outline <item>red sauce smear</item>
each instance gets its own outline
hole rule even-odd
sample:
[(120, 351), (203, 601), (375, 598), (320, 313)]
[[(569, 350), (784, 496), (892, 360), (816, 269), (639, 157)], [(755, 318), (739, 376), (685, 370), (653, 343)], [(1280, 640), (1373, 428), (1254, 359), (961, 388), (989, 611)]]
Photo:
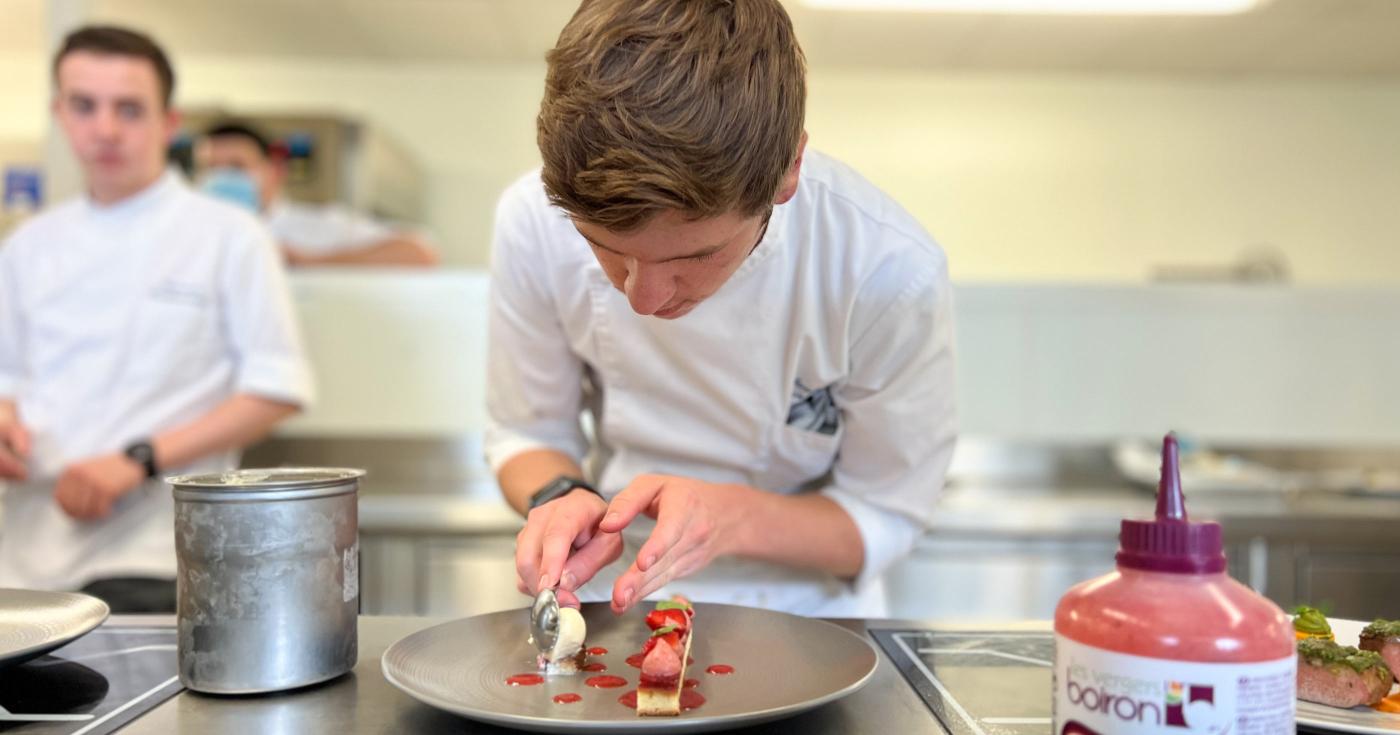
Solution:
[(704, 696), (694, 689), (685, 689), (681, 691), (680, 700), (680, 705), (682, 710), (693, 710), (705, 704), (706, 700)]
[(608, 649), (603, 647), (595, 647), (587, 649), (587, 653), (590, 655), (604, 655), (608, 653)]
[(594, 662), (585, 665), (581, 667), (581, 670), (587, 672), (600, 672), (608, 670), (606, 664)]
[(735, 670), (733, 666), (725, 664), (715, 664), (710, 666), (706, 670), (706, 672), (713, 675), (728, 675), (734, 673)]
[(641, 668), (642, 663), (644, 659), (644, 654), (638, 653), (627, 657), (625, 661), (627, 665), (637, 668)]
[(569, 704), (578, 702), (582, 699), (581, 695), (574, 693), (563, 693), (553, 697), (553, 701), (558, 704)]
[(618, 702), (627, 708), (635, 710), (637, 706), (638, 693), (635, 689), (624, 694), (618, 698)]
[(696, 687), (700, 683), (698, 679), (686, 679), (683, 683), (683, 688), (688, 689)]
[(588, 686), (598, 688), (615, 688), (627, 685), (627, 680), (621, 677), (608, 675), (598, 676), (587, 678), (584, 683)]
[(531, 686), (538, 685), (544, 682), (544, 677), (538, 674), (527, 674), (512, 675), (505, 680), (507, 685), (512, 686)]

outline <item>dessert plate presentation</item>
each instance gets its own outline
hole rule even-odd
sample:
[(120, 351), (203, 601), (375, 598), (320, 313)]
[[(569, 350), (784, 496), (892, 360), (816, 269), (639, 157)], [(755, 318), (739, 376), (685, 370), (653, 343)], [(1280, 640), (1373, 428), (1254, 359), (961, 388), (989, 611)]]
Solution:
[[(410, 635), (390, 646), (381, 659), (386, 680), (410, 696), (433, 707), (481, 721), (538, 732), (704, 732), (746, 726), (798, 714), (855, 692), (871, 679), (879, 659), (873, 645), (860, 635), (829, 622), (760, 609), (705, 603), (694, 604), (694, 634), (670, 642), (687, 651), (677, 714), (673, 716), (638, 716), (638, 685), (645, 706), (649, 687), (642, 683), (643, 649), (657, 629), (646, 623), (656, 607), (646, 602), (619, 618), (602, 603), (582, 606), (587, 628), (582, 665), (577, 673), (546, 674), (539, 669), (539, 653), (527, 639), (528, 611), (511, 610), (452, 621)], [(669, 703), (676, 697), (650, 686)]]

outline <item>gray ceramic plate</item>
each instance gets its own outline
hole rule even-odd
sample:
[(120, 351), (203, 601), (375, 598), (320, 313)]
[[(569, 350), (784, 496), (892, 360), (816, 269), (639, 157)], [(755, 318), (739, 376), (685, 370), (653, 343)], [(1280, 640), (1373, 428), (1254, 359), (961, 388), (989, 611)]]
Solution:
[[(706, 699), (704, 705), (671, 718), (641, 718), (618, 701), (619, 696), (636, 688), (638, 671), (624, 662), (629, 655), (639, 651), (648, 634), (643, 615), (652, 605), (645, 604), (618, 619), (605, 604), (586, 604), (582, 610), (588, 626), (587, 647), (604, 647), (609, 653), (588, 657), (607, 666), (605, 674), (621, 676), (628, 681), (624, 688), (600, 689), (584, 685), (594, 673), (552, 676), (539, 686), (507, 686), (508, 676), (535, 672), (535, 650), (527, 643), (528, 613), (525, 609), (488, 614), (447, 623), (409, 635), (391, 646), (383, 655), (382, 668), (388, 681), (419, 701), (466, 717), (509, 727), (542, 732), (702, 732), (744, 726), (787, 717), (843, 697), (860, 689), (874, 673), (878, 660), (874, 647), (861, 636), (828, 622), (760, 609), (701, 603), (696, 606), (695, 635), (686, 677), (700, 680), (696, 690)], [(734, 673), (721, 676), (704, 672), (712, 663), (734, 666)], [(564, 693), (579, 693), (583, 700), (570, 704), (555, 704), (552, 697)]]
[(108, 618), (109, 608), (103, 601), (85, 594), (14, 589), (0, 589), (0, 668), (23, 662), (65, 645), (101, 625)]

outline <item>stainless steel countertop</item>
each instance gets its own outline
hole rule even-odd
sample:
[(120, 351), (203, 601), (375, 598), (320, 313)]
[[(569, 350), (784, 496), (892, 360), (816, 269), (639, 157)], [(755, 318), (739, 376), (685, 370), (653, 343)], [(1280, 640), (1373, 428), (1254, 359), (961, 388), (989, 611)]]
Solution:
[[(381, 674), (380, 659), (387, 647), (402, 637), (446, 620), (426, 618), (365, 616), (359, 620), (359, 662), (353, 672), (328, 683), (296, 691), (270, 695), (227, 697), (183, 692), (124, 728), (123, 735), (168, 735), (175, 732), (208, 735), (298, 735), (320, 733), (351, 735), (375, 733), (506, 733), (515, 732), (457, 717), (417, 702), (391, 686)], [(807, 735), (866, 733), (913, 735), (947, 733), (881, 650), (877, 671), (868, 685), (851, 696), (799, 716), (744, 730), (748, 733)], [(868, 628), (934, 628), (938, 626), (911, 621), (883, 620), (839, 620), (835, 623), (861, 634)], [(113, 616), (107, 626), (173, 624), (172, 616)], [(1010, 627), (1024, 629), (1047, 629), (1045, 623), (1028, 623)]]

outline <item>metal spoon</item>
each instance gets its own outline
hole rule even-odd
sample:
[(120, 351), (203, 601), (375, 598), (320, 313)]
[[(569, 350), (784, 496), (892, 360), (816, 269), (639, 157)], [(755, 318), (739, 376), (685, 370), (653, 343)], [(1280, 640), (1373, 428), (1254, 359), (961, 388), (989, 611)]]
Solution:
[(559, 632), (559, 605), (553, 589), (543, 589), (536, 597), (530, 613), (530, 640), (541, 653), (547, 655), (551, 652), (557, 640)]

